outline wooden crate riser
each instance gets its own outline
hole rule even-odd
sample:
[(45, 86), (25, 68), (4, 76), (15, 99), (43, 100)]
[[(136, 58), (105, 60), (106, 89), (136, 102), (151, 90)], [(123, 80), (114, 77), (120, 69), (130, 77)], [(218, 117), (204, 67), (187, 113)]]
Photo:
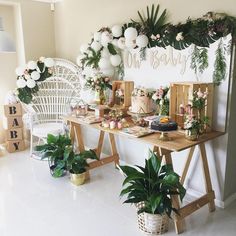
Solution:
[[(180, 107), (182, 104), (185, 108), (189, 103), (190, 105), (193, 98), (193, 94), (195, 91), (208, 92), (208, 95), (204, 109), (201, 111), (201, 115), (196, 109), (193, 109), (193, 115), (201, 119), (203, 119), (206, 115), (209, 119), (209, 126), (212, 127), (212, 122), (213, 116), (212, 118), (213, 106), (213, 90), (214, 88), (212, 83), (192, 83), (188, 82), (184, 83), (175, 83), (171, 84), (170, 109), (170, 115), (173, 120), (175, 120), (183, 129), (183, 116), (181, 117), (180, 111)], [(208, 128), (207, 131), (211, 131), (211, 128)]]
[(24, 140), (16, 140), (14, 141), (7, 141), (6, 144), (7, 151), (10, 153), (21, 151), (25, 150), (25, 145)]
[[(117, 105), (121, 107), (119, 108), (128, 109), (131, 105), (131, 96), (132, 92), (134, 89), (134, 82), (132, 81), (113, 81), (112, 88), (112, 105)], [(124, 97), (121, 101), (120, 98), (116, 97), (116, 92), (118, 89), (122, 89), (124, 94)]]
[(4, 105), (4, 115), (7, 117), (11, 117), (22, 116), (22, 108), (20, 103), (16, 103), (18, 104), (6, 105)]

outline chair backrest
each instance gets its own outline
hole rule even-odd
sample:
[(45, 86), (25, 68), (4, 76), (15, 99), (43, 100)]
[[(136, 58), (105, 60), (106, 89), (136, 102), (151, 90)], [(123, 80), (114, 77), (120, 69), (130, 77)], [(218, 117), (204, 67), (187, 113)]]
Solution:
[(69, 107), (72, 99), (80, 99), (80, 92), (81, 88), (79, 76), (79, 71), (78, 67), (74, 64), (66, 60), (55, 58), (55, 65), (53, 69), (53, 76), (38, 84), (39, 86), (39, 91), (35, 94), (33, 99), (30, 105), (30, 109), (34, 111), (37, 115), (37, 122), (41, 123), (50, 122), (61, 122), (62, 116), (68, 113)]

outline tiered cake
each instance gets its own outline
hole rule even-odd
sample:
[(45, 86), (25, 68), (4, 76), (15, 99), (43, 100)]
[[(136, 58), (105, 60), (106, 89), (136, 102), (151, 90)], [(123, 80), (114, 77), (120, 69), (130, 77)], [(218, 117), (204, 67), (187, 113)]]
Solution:
[(147, 89), (143, 88), (135, 88), (132, 93), (131, 102), (131, 104), (130, 111), (134, 113), (148, 113), (152, 112), (152, 105), (151, 94)]

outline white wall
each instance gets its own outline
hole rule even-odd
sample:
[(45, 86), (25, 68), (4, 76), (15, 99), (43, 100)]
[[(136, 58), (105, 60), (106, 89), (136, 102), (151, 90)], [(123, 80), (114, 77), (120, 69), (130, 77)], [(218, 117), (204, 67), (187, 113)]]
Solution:
[(10, 33), (15, 41), (17, 50), (16, 53), (0, 53), (0, 129), (0, 143), (4, 142), (4, 133), (2, 128), (3, 102), (7, 91), (16, 89), (16, 80), (15, 69), (18, 65), (23, 64), (28, 60), (37, 59), (41, 56), (55, 57), (54, 21), (53, 17), (53, 13), (50, 9), (50, 5), (48, 4), (38, 2), (34, 2), (30, 0), (16, 0), (8, 1), (0, 0), (0, 16), (3, 16), (5, 30)]
[[(236, 16), (235, 0), (227, 0), (223, 1), (208, 0), (190, 1), (186, 0), (170, 1), (162, 0), (158, 1), (144, 0), (122, 0), (118, 1), (102, 0), (98, 1), (86, 0), (66, 0), (56, 5), (55, 16), (55, 27), (56, 49), (56, 53), (58, 57), (63, 57), (74, 61), (79, 53), (79, 48), (82, 43), (89, 42), (92, 33), (104, 26), (112, 26), (113, 24), (126, 22), (130, 19), (137, 19), (137, 10), (145, 10), (146, 5), (154, 3), (160, 3), (162, 9), (167, 8), (170, 21), (176, 23), (180, 21), (186, 20), (189, 16), (194, 17), (200, 17), (208, 11), (224, 12)], [(212, 149), (212, 144), (208, 144), (209, 148), (209, 161), (212, 178), (213, 186), (216, 192), (216, 198), (220, 201), (224, 199), (224, 191), (227, 159), (226, 150), (228, 145), (228, 136), (226, 136), (214, 141), (214, 149)], [(128, 139), (122, 139), (118, 138), (117, 142), (122, 159), (133, 164), (142, 164), (147, 152), (147, 146), (138, 142), (135, 143)], [(195, 170), (189, 180), (189, 186), (200, 192), (204, 192), (203, 181), (201, 178), (199, 163), (196, 163)], [(185, 159), (182, 153), (174, 158), (174, 162), (178, 172), (181, 172), (181, 167)], [(86, 135), (87, 144), (91, 145), (95, 145), (96, 141), (90, 138), (94, 133), (91, 129)], [(236, 186), (231, 192), (236, 190)]]

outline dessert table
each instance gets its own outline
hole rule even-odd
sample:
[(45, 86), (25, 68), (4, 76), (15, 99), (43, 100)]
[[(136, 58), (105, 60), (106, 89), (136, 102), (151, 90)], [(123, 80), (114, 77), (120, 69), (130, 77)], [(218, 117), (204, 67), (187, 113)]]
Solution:
[[(225, 134), (222, 132), (214, 131), (201, 135), (197, 141), (190, 141), (186, 139), (183, 132), (176, 131), (168, 133), (172, 141), (159, 141), (160, 133), (149, 134), (148, 136), (138, 138), (130, 137), (122, 133), (115, 129), (112, 130), (101, 127), (99, 123), (93, 124), (88, 124), (73, 116), (65, 116), (64, 121), (70, 126), (70, 134), (72, 141), (77, 143), (79, 151), (83, 151), (85, 148), (83, 139), (83, 135), (81, 130), (81, 126), (85, 126), (99, 130), (100, 133), (97, 146), (95, 150), (99, 160), (91, 162), (89, 165), (89, 170), (113, 162), (119, 165), (119, 156), (115, 140), (115, 136), (117, 135), (137, 141), (149, 144), (153, 146), (153, 151), (157, 152), (158, 156), (167, 164), (172, 165), (172, 158), (171, 154), (174, 152), (178, 152), (189, 149), (189, 151), (181, 178), (181, 183), (184, 183), (196, 146), (199, 146), (205, 183), (206, 193), (202, 196), (194, 201), (182, 207), (178, 196), (172, 196), (173, 206), (174, 208), (178, 209), (179, 214), (175, 214), (174, 219), (176, 233), (178, 234), (184, 232), (185, 217), (191, 214), (200, 208), (208, 204), (209, 210), (211, 212), (215, 210), (215, 205), (214, 201), (215, 197), (214, 191), (212, 187), (205, 146), (206, 142)], [(107, 157), (101, 158), (102, 148), (105, 134), (108, 133), (111, 147), (112, 155)]]

